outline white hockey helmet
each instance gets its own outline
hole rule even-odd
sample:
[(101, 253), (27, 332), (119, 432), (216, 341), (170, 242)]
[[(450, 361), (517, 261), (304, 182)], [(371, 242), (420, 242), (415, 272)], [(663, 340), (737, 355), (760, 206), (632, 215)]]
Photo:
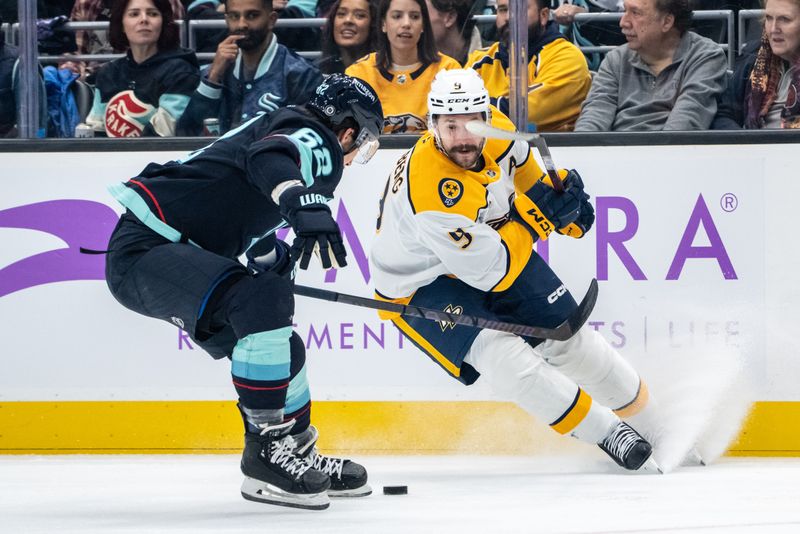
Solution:
[(454, 69), (439, 71), (432, 82), (428, 98), (428, 108), (429, 118), (435, 115), (445, 115), (475, 113), (485, 113), (488, 119), (490, 107), (489, 94), (485, 87), (482, 79), (474, 69)]

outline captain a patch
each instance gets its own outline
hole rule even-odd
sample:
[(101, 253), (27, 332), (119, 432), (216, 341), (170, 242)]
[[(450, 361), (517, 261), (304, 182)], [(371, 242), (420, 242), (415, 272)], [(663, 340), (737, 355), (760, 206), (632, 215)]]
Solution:
[(452, 207), (459, 201), (463, 194), (463, 187), (460, 181), (451, 178), (443, 178), (439, 184), (439, 195), (444, 205), (448, 208)]

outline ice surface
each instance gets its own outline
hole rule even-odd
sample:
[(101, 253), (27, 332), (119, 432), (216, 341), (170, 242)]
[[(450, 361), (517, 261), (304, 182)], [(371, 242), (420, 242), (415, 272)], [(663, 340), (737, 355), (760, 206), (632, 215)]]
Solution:
[[(295, 510), (244, 501), (239, 494), (238, 455), (188, 456), (0, 456), (0, 533), (34, 533), (287, 533), (504, 533), (769, 533), (800, 533), (800, 507), (797, 502), (797, 489), (800, 484), (800, 458), (724, 458), (709, 467), (684, 467), (662, 476), (623, 473), (601, 455), (573, 454), (557, 456), (472, 457), (458, 456), (366, 456), (359, 459), (368, 467), (374, 494), (363, 499), (335, 500), (327, 511), (318, 512)], [(383, 496), (382, 485), (409, 485), (408, 496)]]

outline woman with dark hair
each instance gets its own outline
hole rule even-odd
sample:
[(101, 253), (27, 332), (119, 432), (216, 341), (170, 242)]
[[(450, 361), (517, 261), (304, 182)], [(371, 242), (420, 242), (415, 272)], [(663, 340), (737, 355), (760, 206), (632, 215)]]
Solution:
[(331, 7), (326, 16), (326, 22), (322, 30), (322, 57), (317, 61), (317, 65), (323, 74), (344, 73), (346, 68), (360, 58), (375, 50), (374, 22), (377, 18), (377, 10), (375, 2), (367, 0), (337, 0)]
[(199, 69), (194, 52), (179, 48), (179, 34), (169, 0), (118, 0), (113, 5), (110, 17), (109, 39), (115, 50), (126, 51), (126, 56), (104, 65), (96, 74), (94, 103), (86, 122), (97, 131), (104, 132), (110, 137), (174, 136), (176, 122), (188, 104), (190, 97), (199, 82)]
[(435, 75), (441, 70), (459, 69), (460, 65), (456, 60), (437, 51), (430, 19), (425, 0), (381, 0), (378, 11), (378, 21), (381, 29), (378, 33), (376, 51), (361, 59), (346, 69), (346, 74), (363, 79), (375, 89), (382, 103), (384, 115), (384, 133), (420, 133), (426, 130), (427, 95)]

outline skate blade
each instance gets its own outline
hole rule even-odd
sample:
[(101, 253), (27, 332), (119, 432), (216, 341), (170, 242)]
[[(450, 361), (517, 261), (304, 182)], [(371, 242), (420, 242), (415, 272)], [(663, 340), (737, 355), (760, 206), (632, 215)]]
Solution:
[(327, 492), (328, 496), (332, 498), (351, 498), (364, 497), (372, 494), (372, 489), (369, 484), (366, 484), (357, 488), (341, 490), (335, 490), (329, 489)]
[(681, 466), (705, 466), (707, 465), (698, 451), (694, 446), (686, 455), (681, 463)]
[(662, 470), (659, 466), (655, 460), (651, 455), (645, 462), (637, 471), (646, 473), (655, 474), (664, 474)]
[(288, 492), (270, 484), (246, 476), (241, 487), (241, 494), (244, 499), (255, 502), (312, 510), (322, 510), (327, 509), (330, 505), (330, 501), (328, 496), (325, 492), (310, 494), (301, 494)]

